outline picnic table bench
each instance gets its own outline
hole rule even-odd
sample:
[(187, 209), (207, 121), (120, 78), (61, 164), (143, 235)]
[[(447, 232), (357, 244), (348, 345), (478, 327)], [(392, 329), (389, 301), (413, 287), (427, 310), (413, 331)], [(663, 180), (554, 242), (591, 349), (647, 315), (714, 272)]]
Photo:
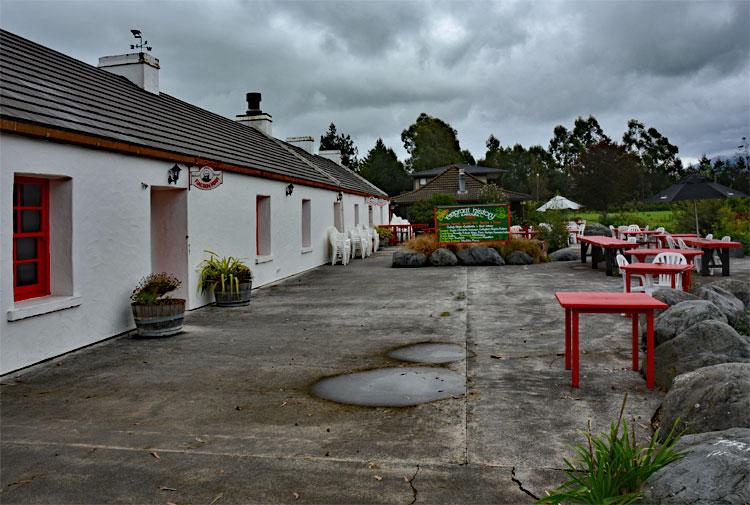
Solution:
[(602, 260), (602, 251), (606, 269), (606, 275), (613, 276), (614, 272), (615, 256), (617, 251), (632, 248), (633, 243), (611, 237), (599, 236), (585, 236), (577, 238), (581, 244), (581, 262), (585, 264), (589, 245), (591, 248), (591, 257), (592, 269), (598, 269), (598, 263)]
[[(710, 269), (721, 268), (723, 276), (730, 276), (730, 260), (729, 249), (738, 248), (742, 248), (743, 244), (741, 242), (699, 238), (683, 238), (685, 244), (695, 247), (699, 247), (704, 253), (701, 265), (701, 275), (706, 276), (710, 275)], [(714, 250), (720, 259), (720, 264), (714, 263)]]
[(625, 313), (632, 318), (632, 369), (638, 371), (639, 349), (639, 314), (645, 313), (647, 322), (646, 373), (647, 389), (653, 389), (654, 383), (654, 310), (667, 308), (666, 304), (645, 293), (583, 292), (556, 292), (555, 296), (560, 304), (565, 310), (565, 370), (572, 370), (572, 387), (577, 388), (579, 384), (579, 316), (583, 313)]
[[(653, 257), (661, 253), (676, 253), (681, 254), (685, 257), (688, 264), (694, 266), (695, 257), (704, 255), (703, 251), (695, 249), (656, 248), (637, 248), (633, 249), (624, 250), (623, 253), (632, 264), (634, 257), (639, 262), (645, 263), (648, 257)], [(685, 291), (687, 291), (691, 283), (692, 275), (692, 270), (688, 270), (684, 275), (685, 283), (683, 283), (684, 287), (686, 285)]]
[(669, 275), (671, 278), (671, 288), (675, 289), (677, 284), (676, 279), (677, 275), (683, 275), (682, 288), (685, 292), (689, 291), (691, 279), (690, 273), (694, 266), (687, 264), (647, 263), (636, 262), (619, 267), (625, 274), (625, 288), (626, 292), (630, 292), (630, 281), (632, 275), (642, 275), (649, 279), (658, 275)]

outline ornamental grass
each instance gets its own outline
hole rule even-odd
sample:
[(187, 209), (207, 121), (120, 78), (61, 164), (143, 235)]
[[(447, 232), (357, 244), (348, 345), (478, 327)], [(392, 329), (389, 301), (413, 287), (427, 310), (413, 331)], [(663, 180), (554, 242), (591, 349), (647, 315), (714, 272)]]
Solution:
[(403, 247), (412, 251), (421, 253), (428, 257), (436, 250), (440, 247), (435, 234), (422, 234), (416, 236), (409, 240), (403, 243)]

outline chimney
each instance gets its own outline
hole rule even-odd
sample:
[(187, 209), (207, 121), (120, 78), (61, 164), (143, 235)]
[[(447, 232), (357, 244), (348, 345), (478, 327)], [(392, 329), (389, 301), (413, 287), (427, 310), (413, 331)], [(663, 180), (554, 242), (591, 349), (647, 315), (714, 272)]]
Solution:
[(458, 182), (459, 186), (457, 194), (463, 194), (467, 193), (465, 181), (465, 173), (463, 168), (460, 168), (458, 172)]
[(295, 146), (301, 148), (309, 153), (314, 155), (314, 147), (315, 141), (314, 137), (310, 136), (297, 136), (293, 137), (287, 137), (286, 142)]
[(159, 94), (159, 71), (160, 67), (158, 59), (147, 53), (140, 52), (120, 55), (108, 56), (99, 58), (98, 67), (114, 74), (123, 76), (144, 90), (154, 94)]
[(251, 92), (246, 94), (248, 109), (244, 115), (236, 115), (236, 121), (237, 121), (257, 129), (270, 136), (272, 136), (272, 116), (261, 111), (260, 109), (261, 93), (257, 92)]
[(317, 154), (320, 156), (335, 162), (340, 165), (342, 165), (342, 158), (340, 150), (322, 150)]

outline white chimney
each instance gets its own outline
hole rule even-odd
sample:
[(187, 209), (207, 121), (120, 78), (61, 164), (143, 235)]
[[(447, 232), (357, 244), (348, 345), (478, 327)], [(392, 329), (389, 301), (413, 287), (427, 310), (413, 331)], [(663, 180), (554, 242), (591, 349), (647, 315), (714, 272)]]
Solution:
[(314, 154), (314, 148), (315, 140), (313, 136), (297, 136), (293, 137), (287, 137), (286, 142), (302, 149), (306, 151), (310, 154)]
[(270, 136), (272, 136), (272, 116), (261, 111), (260, 109), (261, 93), (256, 92), (246, 93), (248, 108), (245, 115), (236, 115), (236, 121), (237, 121), (257, 129)]
[(159, 60), (147, 53), (140, 52), (127, 54), (101, 57), (97, 66), (111, 73), (123, 76), (144, 90), (154, 94), (159, 94), (159, 71), (160, 67)]
[(335, 162), (340, 165), (342, 165), (342, 158), (340, 150), (322, 150), (317, 154), (320, 156)]
[(467, 193), (465, 181), (465, 172), (463, 168), (460, 168), (458, 172), (458, 178), (459, 188), (457, 193), (460, 194), (465, 194)]

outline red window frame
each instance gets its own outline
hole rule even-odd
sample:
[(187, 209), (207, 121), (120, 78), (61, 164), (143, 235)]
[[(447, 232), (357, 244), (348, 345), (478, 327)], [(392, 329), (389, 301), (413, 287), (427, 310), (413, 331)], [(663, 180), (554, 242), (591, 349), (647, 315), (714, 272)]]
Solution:
[[(20, 301), (37, 297), (50, 295), (50, 270), (49, 247), (50, 242), (49, 217), (49, 183), (48, 179), (18, 176), (14, 178), (13, 199), (14, 226), (13, 233), (13, 257), (14, 301)], [(37, 283), (21, 286), (17, 285), (16, 265), (37, 263)], [(36, 185), (41, 187), (41, 193), (40, 206), (21, 206), (21, 189), (22, 185)], [(22, 260), (17, 259), (16, 243), (18, 239), (33, 238), (37, 239), (36, 257)], [(21, 214), (23, 210), (34, 211), (40, 211), (41, 216), (40, 230), (36, 232), (21, 232), (22, 223)]]

